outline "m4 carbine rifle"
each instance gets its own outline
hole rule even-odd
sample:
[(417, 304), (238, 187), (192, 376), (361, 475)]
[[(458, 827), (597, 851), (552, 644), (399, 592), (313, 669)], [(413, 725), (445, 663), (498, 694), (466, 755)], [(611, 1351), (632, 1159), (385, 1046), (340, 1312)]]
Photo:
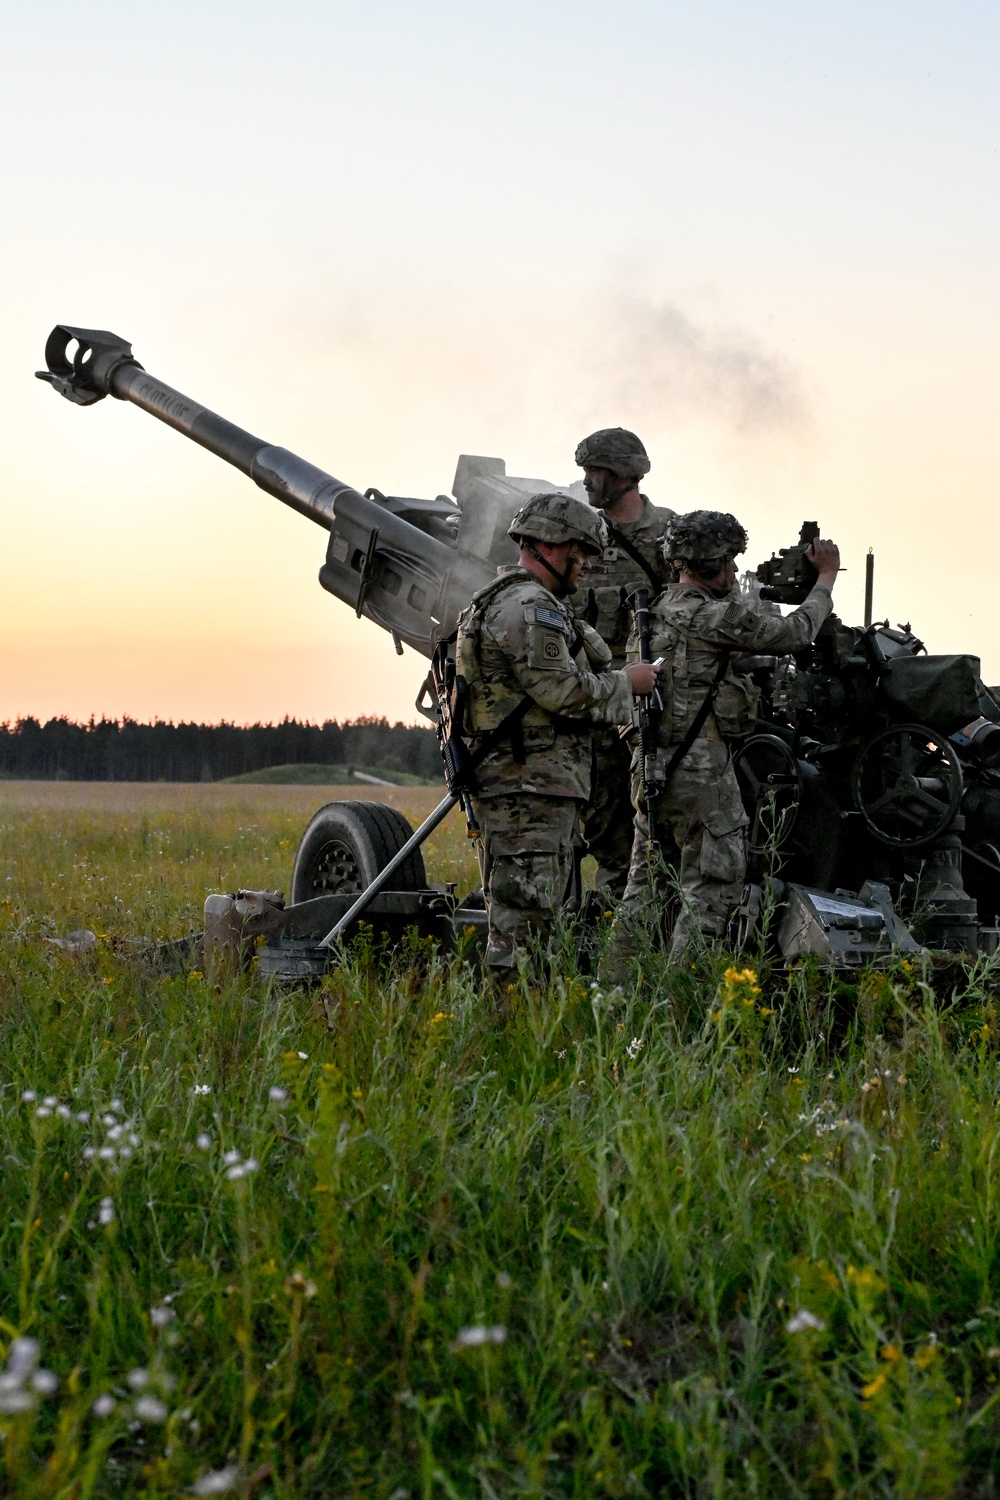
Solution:
[[(633, 699), (633, 724), (638, 734), (641, 758), (640, 773), (647, 828), (646, 839), (646, 853), (651, 858), (655, 858), (659, 852), (656, 824), (655, 801), (659, 787), (656, 761), (658, 723), (663, 706), (659, 690), (655, 685), (652, 693), (635, 695)], [(638, 641), (639, 662), (651, 663), (650, 645), (649, 590), (641, 587), (635, 589), (630, 596), (635, 633)]]

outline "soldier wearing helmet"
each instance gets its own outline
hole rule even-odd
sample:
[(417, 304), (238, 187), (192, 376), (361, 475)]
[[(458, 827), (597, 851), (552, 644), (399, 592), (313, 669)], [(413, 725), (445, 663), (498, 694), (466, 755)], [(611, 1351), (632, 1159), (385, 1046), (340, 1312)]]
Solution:
[(610, 652), (596, 633), (576, 618), (565, 599), (579, 583), (590, 558), (602, 554), (603, 540), (601, 520), (585, 503), (565, 494), (547, 493), (531, 497), (515, 515), (508, 532), (521, 549), (517, 565), (501, 568), (496, 579), (477, 593), (460, 619), (456, 649), (457, 671), (466, 684), (467, 724), (474, 750), (477, 737), (496, 728), (519, 707), (526, 707), (508, 736), (477, 768), (473, 800), (483, 833), (480, 857), (489, 918), (487, 963), (498, 970), (512, 967), (517, 953), (532, 936), (546, 940), (558, 911), (578, 896), (580, 813), (591, 791), (590, 724), (628, 722), (632, 693), (650, 691), (657, 669), (642, 664), (612, 670)]
[[(810, 644), (832, 608), (831, 593), (839, 566), (839, 551), (831, 541), (816, 541), (807, 554), (818, 572), (816, 584), (802, 605), (785, 617), (772, 612), (770, 606), (740, 593), (736, 586), (736, 557), (747, 548), (747, 533), (733, 515), (703, 509), (677, 518), (668, 529), (663, 548), (666, 561), (680, 576), (656, 599), (650, 613), (651, 654), (667, 658), (658, 683), (664, 707), (659, 723), (653, 782), (656, 786), (655, 819), (662, 859), (675, 873), (679, 904), (671, 945), (672, 956), (679, 957), (696, 941), (724, 937), (729, 915), (740, 899), (746, 866), (745, 829), (747, 821), (732, 764), (731, 744), (754, 729), (758, 691), (733, 668), (742, 653), (791, 653)], [(647, 826), (638, 758), (633, 760), (633, 782), (636, 828), (628, 885), (616, 922), (613, 946), (622, 957), (634, 948), (637, 926), (649, 923), (655, 873), (646, 844)], [(634, 657), (638, 644), (632, 640), (628, 652)]]
[[(584, 485), (590, 503), (605, 519), (607, 538), (601, 557), (592, 562), (586, 580), (573, 599), (578, 614), (596, 630), (611, 650), (613, 665), (623, 666), (630, 629), (629, 593), (643, 587), (654, 597), (666, 586), (670, 576), (661, 551), (662, 538), (675, 512), (651, 504), (638, 486), (651, 467), (647, 452), (637, 435), (621, 427), (600, 429), (582, 440), (575, 451), (575, 462), (584, 469)], [(632, 819), (629, 784), (630, 750), (613, 727), (594, 730), (595, 775), (593, 796), (585, 812), (583, 824), (588, 850), (598, 861), (597, 886), (619, 898), (625, 891), (631, 853)]]

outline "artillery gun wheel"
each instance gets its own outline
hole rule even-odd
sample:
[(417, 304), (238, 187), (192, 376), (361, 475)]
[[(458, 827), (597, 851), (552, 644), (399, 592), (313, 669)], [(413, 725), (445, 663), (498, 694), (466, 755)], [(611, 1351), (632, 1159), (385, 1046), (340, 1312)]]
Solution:
[[(319, 809), (305, 830), (295, 857), (291, 889), (291, 902), (296, 903), (327, 895), (361, 893), (411, 837), (413, 829), (405, 817), (395, 809), (383, 804), (361, 801), (340, 801), (330, 803)], [(420, 849), (411, 854), (393, 879), (393, 890), (404, 891), (423, 889), (427, 882)]]
[(786, 742), (776, 735), (760, 734), (751, 737), (734, 755), (733, 763), (745, 809), (750, 820), (748, 848), (757, 855), (768, 849), (780, 849), (787, 841), (796, 823), (803, 798), (802, 774), (794, 754)]
[(855, 802), (870, 833), (880, 842), (893, 848), (914, 848), (935, 840), (950, 827), (960, 808), (963, 792), (963, 777), (957, 751), (938, 733), (919, 723), (893, 726), (869, 740), (858, 753), (850, 779)]

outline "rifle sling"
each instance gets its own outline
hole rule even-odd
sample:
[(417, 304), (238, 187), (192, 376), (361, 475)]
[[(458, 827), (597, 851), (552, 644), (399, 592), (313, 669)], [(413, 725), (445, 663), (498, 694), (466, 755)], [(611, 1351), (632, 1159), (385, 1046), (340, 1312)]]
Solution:
[(680, 743), (675, 750), (665, 770), (661, 792), (667, 789), (676, 770), (689, 751), (705, 723), (709, 714), (716, 689), (721, 682), (729, 663), (728, 654), (724, 654), (721, 659), (716, 674), (703, 702)]
[(610, 539), (622, 548), (642, 569), (648, 578), (655, 592), (659, 593), (664, 585), (648, 561), (624, 534), (605, 515), (604, 519)]

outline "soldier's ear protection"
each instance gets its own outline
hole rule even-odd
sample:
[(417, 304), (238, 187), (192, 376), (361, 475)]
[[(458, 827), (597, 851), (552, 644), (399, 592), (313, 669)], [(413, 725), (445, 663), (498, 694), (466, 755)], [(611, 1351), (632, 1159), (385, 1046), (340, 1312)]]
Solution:
[(687, 563), (687, 568), (701, 578), (706, 580), (716, 578), (728, 560), (733, 556), (729, 553), (715, 557), (694, 560)]

